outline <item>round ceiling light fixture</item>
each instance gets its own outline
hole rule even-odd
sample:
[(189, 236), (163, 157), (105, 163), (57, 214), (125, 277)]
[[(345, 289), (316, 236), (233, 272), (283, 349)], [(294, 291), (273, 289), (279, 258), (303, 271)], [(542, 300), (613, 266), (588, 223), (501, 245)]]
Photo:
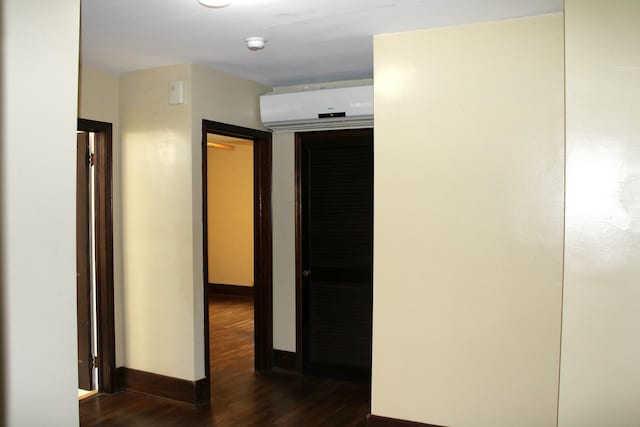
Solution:
[(251, 36), (253, 37), (248, 37), (246, 40), (247, 46), (250, 50), (254, 51), (263, 49), (265, 45), (266, 41), (264, 37), (258, 36)]
[(231, 0), (198, 0), (199, 3), (204, 6), (212, 8), (222, 8), (230, 5), (231, 4)]

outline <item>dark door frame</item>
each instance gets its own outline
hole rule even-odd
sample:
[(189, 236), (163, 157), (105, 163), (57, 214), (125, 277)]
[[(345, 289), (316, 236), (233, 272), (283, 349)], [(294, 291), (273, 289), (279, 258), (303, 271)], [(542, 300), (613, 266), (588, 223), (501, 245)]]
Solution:
[(302, 184), (302, 145), (304, 134), (314, 134), (318, 135), (328, 133), (342, 132), (347, 135), (360, 135), (372, 133), (372, 128), (360, 128), (358, 129), (341, 129), (321, 131), (305, 132), (295, 132), (295, 226), (295, 290), (296, 294), (295, 298), (296, 304), (296, 370), (300, 375), (304, 375), (304, 347), (303, 343), (304, 335), (303, 308), (304, 304), (303, 285), (303, 240), (302, 193), (303, 189)]
[(102, 393), (112, 393), (117, 391), (115, 363), (114, 287), (113, 274), (113, 234), (112, 189), (112, 124), (103, 122), (78, 118), (77, 131), (95, 132), (95, 175), (96, 179), (95, 198), (95, 230), (97, 292), (96, 298), (98, 373), (98, 391)]
[(272, 214), (271, 210), (272, 152), (272, 133), (203, 119), (202, 124), (202, 171), (203, 229), (204, 303), (205, 373), (206, 377), (210, 382), (209, 326), (208, 292), (207, 197), (207, 134), (212, 133), (252, 140), (254, 156), (254, 297), (254, 359), (256, 371), (271, 370), (273, 349), (272, 298)]

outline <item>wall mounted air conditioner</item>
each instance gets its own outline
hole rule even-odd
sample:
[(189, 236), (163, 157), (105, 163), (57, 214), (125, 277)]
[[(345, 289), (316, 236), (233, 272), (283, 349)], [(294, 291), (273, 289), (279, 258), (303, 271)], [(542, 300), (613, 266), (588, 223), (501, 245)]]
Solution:
[(266, 94), (260, 97), (260, 109), (261, 119), (265, 127), (275, 130), (290, 130), (373, 127), (373, 86), (364, 86), (322, 89), (299, 92)]

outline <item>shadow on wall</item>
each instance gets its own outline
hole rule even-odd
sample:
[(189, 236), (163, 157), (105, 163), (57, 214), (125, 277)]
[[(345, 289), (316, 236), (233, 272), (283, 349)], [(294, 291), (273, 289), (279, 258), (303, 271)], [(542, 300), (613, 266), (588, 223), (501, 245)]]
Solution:
[[(4, 293), (7, 285), (5, 275), (4, 239), (0, 237), (0, 425), (6, 425), (5, 412), (5, 353), (4, 348), (6, 337), (6, 333), (4, 323), (5, 314), (4, 297)], [(3, 124), (4, 116), (4, 95), (3, 91), (5, 84), (3, 72), (3, 68), (4, 54), (3, 50), (4, 42), (4, 31), (3, 8), (2, 1), (0, 1), (0, 236), (6, 235), (4, 231), (4, 220), (3, 216), (4, 208), (4, 196), (3, 192), (4, 186), (4, 176), (3, 171), (5, 170), (3, 156), (5, 145)]]

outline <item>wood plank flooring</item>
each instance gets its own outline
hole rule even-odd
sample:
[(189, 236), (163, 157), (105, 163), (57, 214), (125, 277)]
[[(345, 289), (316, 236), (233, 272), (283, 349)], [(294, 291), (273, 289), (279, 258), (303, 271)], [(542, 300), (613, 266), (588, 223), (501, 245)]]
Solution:
[(213, 295), (209, 302), (210, 321), (211, 381), (212, 405), (196, 408), (168, 401), (125, 392), (97, 396), (80, 403), (81, 426), (138, 426), (142, 427), (199, 426), (235, 427), (250, 426), (365, 426), (366, 415), (369, 411), (369, 385), (363, 384), (300, 376), (277, 372), (257, 373), (253, 372), (253, 309), (251, 299), (226, 295)]

